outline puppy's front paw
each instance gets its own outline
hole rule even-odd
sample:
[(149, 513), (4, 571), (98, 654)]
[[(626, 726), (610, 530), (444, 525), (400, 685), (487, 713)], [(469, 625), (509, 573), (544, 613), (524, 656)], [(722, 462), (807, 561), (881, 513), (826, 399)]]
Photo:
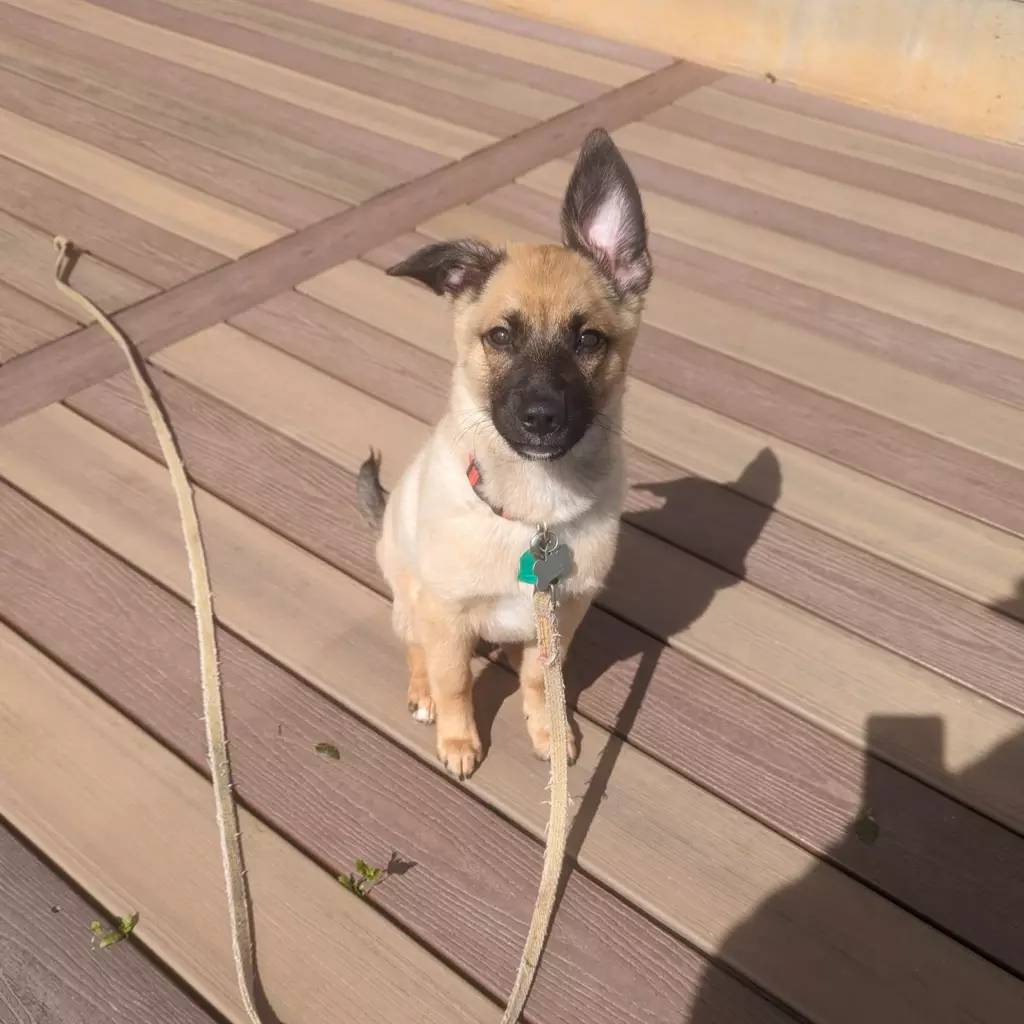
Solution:
[(451, 774), (462, 780), (469, 778), (473, 773), (481, 760), (482, 748), (479, 740), (476, 736), (460, 737), (442, 737), (438, 736), (437, 749), (439, 760)]
[[(551, 747), (550, 731), (546, 723), (543, 723), (527, 718), (527, 727), (535, 755), (542, 760), (549, 760)], [(578, 756), (578, 750), (571, 728), (567, 725), (567, 741), (566, 746), (569, 765), (574, 764)]]

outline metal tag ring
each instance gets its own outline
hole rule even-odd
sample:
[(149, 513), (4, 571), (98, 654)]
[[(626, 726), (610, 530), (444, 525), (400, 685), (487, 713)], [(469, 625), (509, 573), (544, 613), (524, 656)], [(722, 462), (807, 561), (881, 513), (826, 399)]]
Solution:
[(540, 527), (530, 543), (530, 550), (534, 557), (545, 560), (558, 548), (559, 544), (558, 538), (550, 531), (545, 527)]

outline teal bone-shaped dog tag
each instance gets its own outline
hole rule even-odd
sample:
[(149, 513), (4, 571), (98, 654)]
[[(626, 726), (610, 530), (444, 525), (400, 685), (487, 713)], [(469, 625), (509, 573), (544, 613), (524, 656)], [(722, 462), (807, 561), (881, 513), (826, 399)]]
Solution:
[(529, 549), (521, 555), (518, 578), (520, 582), (534, 586), (537, 590), (546, 591), (569, 575), (572, 570), (572, 557), (568, 548), (560, 544), (553, 534), (545, 530), (540, 530), (533, 540)]

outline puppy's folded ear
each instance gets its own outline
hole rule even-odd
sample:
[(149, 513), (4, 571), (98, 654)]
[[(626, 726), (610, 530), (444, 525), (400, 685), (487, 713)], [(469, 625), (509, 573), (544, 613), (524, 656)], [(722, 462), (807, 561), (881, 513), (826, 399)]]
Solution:
[(505, 253), (472, 238), (434, 243), (422, 248), (403, 261), (389, 268), (386, 272), (389, 276), (410, 277), (421, 282), (438, 294), (457, 297), (467, 293), (479, 292), (505, 257)]
[(647, 245), (647, 228), (641, 196), (631, 171), (608, 133), (602, 129), (594, 129), (584, 141), (568, 185), (561, 214), (564, 244), (594, 261), (613, 285), (620, 296), (642, 296), (651, 283), (653, 268)]

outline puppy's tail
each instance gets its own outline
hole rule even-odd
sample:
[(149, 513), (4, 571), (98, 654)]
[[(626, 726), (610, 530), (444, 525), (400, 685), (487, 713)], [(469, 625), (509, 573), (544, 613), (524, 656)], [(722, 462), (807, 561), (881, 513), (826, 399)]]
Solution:
[(360, 511), (369, 526), (376, 531), (380, 530), (382, 524), (388, 496), (380, 481), (381, 456), (371, 448), (369, 456), (360, 467), (356, 483), (357, 501)]

